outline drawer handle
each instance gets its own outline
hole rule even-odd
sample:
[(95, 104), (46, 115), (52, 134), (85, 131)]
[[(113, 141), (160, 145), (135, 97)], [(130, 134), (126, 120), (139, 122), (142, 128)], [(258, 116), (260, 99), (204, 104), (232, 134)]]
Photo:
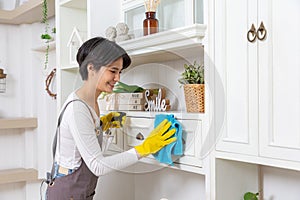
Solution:
[[(247, 38), (249, 42), (254, 42), (256, 40), (257, 34), (256, 29), (253, 23), (251, 27), (251, 28), (247, 33)], [(250, 33), (252, 36), (252, 38), (250, 38)]]
[(264, 24), (262, 23), (264, 22), (261, 22), (260, 27), (258, 29), (256, 34), (258, 39), (262, 41), (266, 39), (267, 31), (265, 28)]
[(136, 136), (136, 139), (139, 140), (144, 140), (144, 138), (143, 134), (139, 132)]

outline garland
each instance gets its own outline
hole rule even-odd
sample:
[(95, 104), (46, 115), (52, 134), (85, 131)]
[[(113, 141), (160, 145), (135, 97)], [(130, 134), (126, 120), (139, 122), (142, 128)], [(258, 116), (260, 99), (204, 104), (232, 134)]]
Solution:
[(47, 77), (45, 81), (46, 85), (46, 90), (49, 95), (55, 99), (56, 99), (57, 94), (54, 93), (50, 91), (49, 87), (52, 81), (54, 76), (55, 76), (56, 70), (56, 69), (55, 67)]
[(46, 48), (45, 59), (44, 65), (44, 69), (47, 69), (48, 62), (49, 50), (50, 46), (49, 45), (49, 41), (51, 38), (51, 36), (49, 34), (49, 30), (48, 13), (48, 7), (47, 0), (43, 0), (42, 9), (43, 18), (42, 19), (42, 23), (46, 24), (45, 25), (45, 33), (41, 35), (42, 40), (43, 39), (46, 39), (46, 44), (47, 44)]

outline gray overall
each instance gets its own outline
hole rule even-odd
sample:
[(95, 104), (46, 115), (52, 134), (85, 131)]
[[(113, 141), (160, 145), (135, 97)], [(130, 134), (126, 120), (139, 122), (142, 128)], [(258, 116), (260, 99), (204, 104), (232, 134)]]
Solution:
[[(82, 158), (82, 163), (79, 168), (72, 173), (58, 178), (53, 178), (54, 174), (54, 165), (53, 163), (52, 169), (51, 173), (52, 174), (48, 173), (47, 183), (48, 183), (46, 194), (48, 200), (92, 200), (95, 193), (95, 189), (97, 184), (98, 177), (93, 174), (88, 168)], [(53, 144), (53, 162), (54, 163), (56, 148), (57, 136), (59, 129), (60, 123), (64, 112), (69, 103), (76, 101), (81, 101), (87, 106), (83, 101), (77, 99), (69, 102), (66, 105), (59, 116), (57, 129)]]

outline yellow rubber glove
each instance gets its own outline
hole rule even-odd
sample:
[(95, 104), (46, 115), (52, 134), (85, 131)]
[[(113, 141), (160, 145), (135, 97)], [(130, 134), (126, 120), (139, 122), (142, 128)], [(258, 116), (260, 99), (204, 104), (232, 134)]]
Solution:
[(147, 156), (150, 154), (156, 153), (157, 152), (162, 148), (167, 145), (177, 140), (177, 137), (169, 138), (174, 135), (176, 131), (175, 129), (167, 130), (170, 128), (171, 124), (167, 119), (165, 119), (155, 128), (145, 140), (142, 144), (134, 147), (138, 154), (142, 157)]
[(103, 131), (105, 131), (110, 128), (118, 128), (123, 127), (124, 123), (125, 125), (126, 117), (126, 113), (122, 112), (111, 112), (101, 117), (100, 118), (100, 126), (101, 126)]

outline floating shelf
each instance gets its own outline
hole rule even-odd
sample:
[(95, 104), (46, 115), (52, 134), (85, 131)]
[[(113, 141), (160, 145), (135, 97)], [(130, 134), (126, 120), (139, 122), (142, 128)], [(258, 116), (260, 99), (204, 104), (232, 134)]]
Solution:
[(18, 168), (16, 169), (0, 170), (0, 184), (13, 183), (17, 182), (28, 181), (37, 180), (38, 178), (38, 171), (35, 169), (30, 169)]
[(36, 128), (37, 126), (37, 118), (4, 118), (5, 119), (0, 119), (0, 129), (6, 129), (23, 128)]
[[(41, 52), (46, 52), (47, 46), (47, 44), (45, 43), (43, 44), (42, 44), (31, 49), (34, 51)], [(49, 52), (53, 50), (55, 50), (56, 46), (56, 41), (52, 41), (50, 42), (49, 43)]]
[[(42, 19), (42, 6), (43, 0), (30, 0), (13, 10), (0, 10), (0, 23), (3, 24), (25, 24), (29, 23), (40, 22)], [(49, 0), (47, 1), (48, 5), (48, 16), (50, 17), (54, 16), (55, 12), (55, 0)]]
[(206, 25), (200, 24), (195, 24), (187, 27), (178, 28), (149, 35), (125, 41), (120, 42), (119, 45), (125, 49), (132, 59), (132, 65), (134, 66), (147, 63), (156, 62), (160, 62), (180, 59), (200, 55), (203, 51), (202, 39), (204, 38), (206, 29)]
[(60, 2), (60, 6), (62, 6), (70, 8), (81, 9), (86, 10), (87, 8), (87, 4), (86, 0), (64, 0)]

